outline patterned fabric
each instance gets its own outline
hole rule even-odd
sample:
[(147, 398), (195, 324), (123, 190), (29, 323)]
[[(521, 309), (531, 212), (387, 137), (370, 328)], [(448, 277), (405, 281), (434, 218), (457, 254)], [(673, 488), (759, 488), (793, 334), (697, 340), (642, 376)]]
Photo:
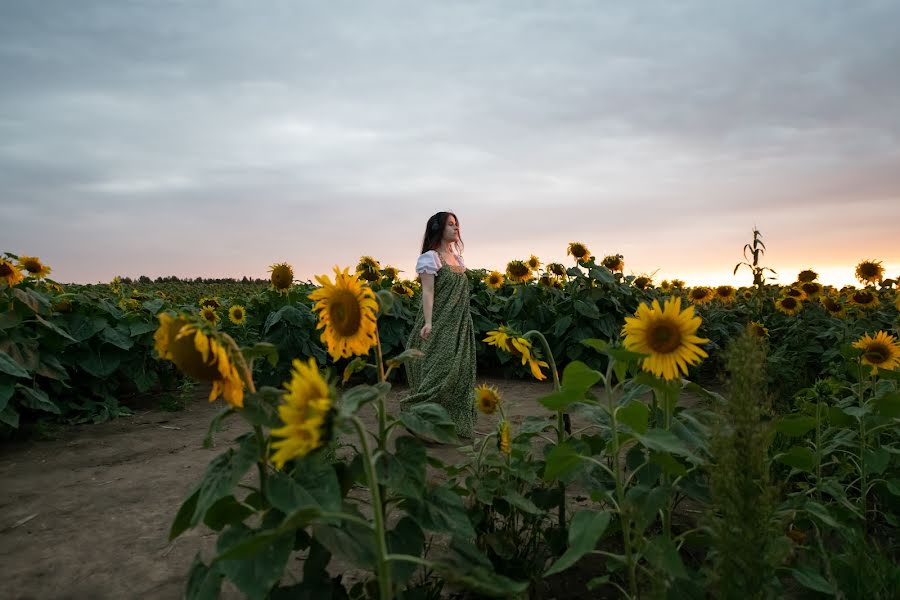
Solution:
[(424, 314), (421, 305), (407, 343), (407, 348), (418, 348), (425, 353), (424, 358), (405, 364), (411, 394), (401, 401), (401, 408), (407, 408), (415, 403), (434, 402), (444, 407), (456, 425), (457, 433), (460, 437), (471, 438), (475, 421), (475, 408), (474, 393), (476, 374), (476, 352), (474, 328), (470, 312), (470, 290), (464, 267), (458, 268), (445, 263), (436, 274), (432, 315), (432, 330), (427, 340), (422, 340), (420, 333), (424, 323)]

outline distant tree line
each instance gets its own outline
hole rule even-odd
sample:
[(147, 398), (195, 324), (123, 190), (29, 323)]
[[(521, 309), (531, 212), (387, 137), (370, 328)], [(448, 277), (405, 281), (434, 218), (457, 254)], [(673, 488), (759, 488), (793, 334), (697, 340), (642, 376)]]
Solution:
[(182, 278), (173, 275), (156, 277), (155, 279), (145, 275), (142, 275), (135, 279), (127, 276), (119, 276), (120, 282), (127, 285), (140, 284), (163, 283), (192, 283), (215, 284), (244, 283), (242, 284), (265, 284), (269, 283), (269, 279), (259, 278), (253, 278), (245, 276), (240, 279), (231, 277), (225, 278), (210, 278), (206, 277)]

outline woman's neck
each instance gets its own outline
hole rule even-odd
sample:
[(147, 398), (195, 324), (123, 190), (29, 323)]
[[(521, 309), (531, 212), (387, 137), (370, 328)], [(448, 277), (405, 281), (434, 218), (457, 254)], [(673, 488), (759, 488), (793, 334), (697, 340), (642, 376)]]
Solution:
[(452, 242), (448, 243), (449, 242), (442, 242), (438, 247), (438, 251), (443, 254), (452, 254)]

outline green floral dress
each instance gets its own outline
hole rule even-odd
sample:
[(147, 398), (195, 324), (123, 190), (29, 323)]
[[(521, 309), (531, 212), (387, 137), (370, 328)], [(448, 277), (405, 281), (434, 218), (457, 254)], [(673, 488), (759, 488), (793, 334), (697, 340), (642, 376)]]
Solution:
[(401, 408), (407, 408), (416, 403), (435, 402), (444, 407), (455, 422), (458, 436), (468, 438), (472, 436), (475, 420), (475, 406), (474, 391), (476, 376), (476, 352), (474, 327), (470, 312), (470, 288), (464, 267), (455, 267), (444, 262), (435, 274), (435, 283), (432, 316), (432, 330), (427, 340), (422, 340), (420, 332), (424, 324), (424, 314), (421, 304), (407, 343), (407, 348), (417, 348), (425, 353), (424, 358), (406, 363), (406, 370), (410, 388), (410, 395), (401, 401)]

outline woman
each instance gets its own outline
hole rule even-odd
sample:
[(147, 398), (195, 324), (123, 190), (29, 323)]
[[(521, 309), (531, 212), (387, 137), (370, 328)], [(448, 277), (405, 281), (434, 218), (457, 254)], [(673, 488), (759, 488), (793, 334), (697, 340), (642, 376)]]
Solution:
[(424, 358), (406, 363), (411, 395), (401, 401), (404, 408), (420, 402), (435, 402), (444, 407), (455, 423), (458, 436), (471, 439), (475, 420), (474, 394), (476, 371), (475, 342), (474, 328), (470, 312), (470, 293), (466, 270), (461, 254), (462, 244), (459, 232), (459, 221), (454, 213), (440, 212), (428, 219), (421, 252), (415, 269), (421, 278), (422, 301), (406, 348), (418, 348), (425, 353)]

